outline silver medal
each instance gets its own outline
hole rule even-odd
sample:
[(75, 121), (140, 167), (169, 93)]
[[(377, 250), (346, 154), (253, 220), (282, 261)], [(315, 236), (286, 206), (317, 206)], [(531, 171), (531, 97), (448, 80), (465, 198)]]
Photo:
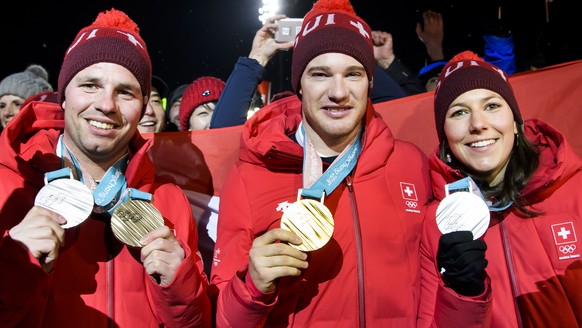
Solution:
[(468, 192), (455, 192), (445, 197), (438, 206), (436, 214), (436, 220), (439, 229), (443, 234), (456, 231), (472, 231), (475, 240), (480, 238), (488, 228), (490, 220), (490, 212), (484, 200), (475, 194)]
[(48, 209), (60, 215), (66, 219), (68, 222), (61, 227), (68, 228), (74, 227), (85, 221), (90, 215), (93, 209), (94, 203), (94, 198), (89, 188), (79, 181), (72, 179), (56, 179), (47, 184), (40, 190), (35, 199), (35, 205)]

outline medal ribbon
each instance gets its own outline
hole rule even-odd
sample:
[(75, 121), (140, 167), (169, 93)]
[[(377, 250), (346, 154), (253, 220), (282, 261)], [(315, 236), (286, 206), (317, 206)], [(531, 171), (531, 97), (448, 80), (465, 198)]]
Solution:
[(473, 193), (483, 199), (487, 205), (490, 211), (502, 211), (506, 209), (514, 203), (511, 201), (507, 204), (503, 205), (501, 201), (494, 204), (492, 204), (486, 200), (478, 187), (474, 181), (471, 177), (467, 177), (456, 181), (445, 186), (446, 195), (448, 195), (458, 191), (464, 191)]
[[(128, 161), (128, 155), (126, 154), (111, 167), (106, 172), (104, 176), (93, 191), (93, 195), (96, 205), (106, 211), (111, 215), (118, 206), (129, 199), (133, 199), (151, 201), (152, 197), (150, 193), (145, 192), (132, 188), (127, 188), (127, 182), (124, 173), (127, 167)], [(58, 139), (57, 153), (63, 160), (64, 166), (64, 150), (66, 149), (72, 161), (80, 181), (84, 183), (84, 180), (80, 163), (78, 161), (62, 140), (62, 135)], [(46, 181), (51, 177), (59, 175), (63, 177), (64, 169), (68, 170), (70, 177), (70, 170), (68, 167), (45, 174)]]
[(321, 158), (314, 148), (313, 144), (305, 134), (302, 121), (296, 134), (297, 140), (304, 149), (303, 172), (303, 188), (300, 196), (321, 199), (324, 194), (328, 195), (332, 193), (343, 180), (354, 168), (356, 164), (362, 148), (361, 139), (361, 131), (355, 139), (342, 151), (325, 172), (321, 172), (323, 167)]

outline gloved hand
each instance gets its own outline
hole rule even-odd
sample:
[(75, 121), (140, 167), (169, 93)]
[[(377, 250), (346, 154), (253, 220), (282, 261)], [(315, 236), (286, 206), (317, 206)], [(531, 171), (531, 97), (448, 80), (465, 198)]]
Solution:
[(469, 231), (457, 231), (441, 235), (439, 241), (439, 245), (437, 253), (437, 264), (442, 276), (445, 285), (451, 288), (459, 294), (466, 296), (475, 296), (479, 295), (484, 291), (485, 269), (488, 263), (485, 257), (485, 253), (487, 246), (485, 242), (479, 239), (473, 241), (473, 234)]

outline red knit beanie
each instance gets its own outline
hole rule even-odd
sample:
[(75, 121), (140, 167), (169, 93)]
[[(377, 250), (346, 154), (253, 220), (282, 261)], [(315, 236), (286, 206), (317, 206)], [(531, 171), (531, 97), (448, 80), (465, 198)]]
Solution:
[[(91, 65), (102, 62), (108, 62), (118, 64), (128, 69), (136, 78), (140, 84), (143, 96), (149, 96), (152, 77), (152, 64), (145, 43), (139, 34), (139, 29), (136, 23), (123, 12), (115, 9), (100, 13), (92, 24), (82, 29), (66, 52), (58, 80), (59, 104), (65, 100), (64, 92), (66, 87), (77, 73)], [(144, 109), (147, 104), (144, 102)]]
[(475, 89), (487, 89), (497, 93), (508, 103), (514, 115), (514, 119), (520, 126), (524, 123), (511, 86), (508, 82), (507, 74), (499, 68), (486, 62), (471, 51), (464, 51), (452, 58), (443, 69), (438, 80), (434, 95), (434, 111), (436, 128), (440, 145), (446, 139), (444, 131), (444, 124), (446, 113), (450, 105), (457, 97), (466, 92)]
[(301, 77), (309, 62), (314, 58), (322, 54), (335, 52), (345, 54), (354, 58), (364, 66), (369, 80), (372, 82), (375, 62), (370, 28), (366, 22), (357, 16), (348, 0), (319, 0), (313, 6), (312, 10), (305, 15), (300, 32), (296, 39), (292, 56), (292, 87), (296, 94), (299, 94)]
[(209, 102), (218, 101), (219, 98), (225, 86), (225, 82), (215, 77), (200, 77), (190, 84), (183, 93), (182, 100), (179, 111), (180, 127), (182, 131), (187, 131), (189, 128), (190, 117), (196, 108), (199, 106)]

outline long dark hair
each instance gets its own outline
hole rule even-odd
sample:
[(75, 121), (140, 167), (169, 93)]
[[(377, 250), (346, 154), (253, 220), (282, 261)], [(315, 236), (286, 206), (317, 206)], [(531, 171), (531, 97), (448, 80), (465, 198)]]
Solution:
[(504, 204), (512, 203), (519, 212), (527, 217), (534, 217), (540, 215), (541, 213), (527, 208), (528, 205), (526, 200), (520, 196), (520, 191), (526, 186), (539, 164), (539, 149), (527, 139), (523, 130), (523, 126), (517, 125), (517, 132), (516, 136), (508, 164), (505, 172), (503, 182), (495, 186), (491, 186), (485, 181), (470, 173), (467, 167), (453, 156), (446, 141), (441, 144), (439, 158), (453, 168), (459, 170), (466, 176), (471, 176), (475, 181), (486, 198), (494, 198)]

